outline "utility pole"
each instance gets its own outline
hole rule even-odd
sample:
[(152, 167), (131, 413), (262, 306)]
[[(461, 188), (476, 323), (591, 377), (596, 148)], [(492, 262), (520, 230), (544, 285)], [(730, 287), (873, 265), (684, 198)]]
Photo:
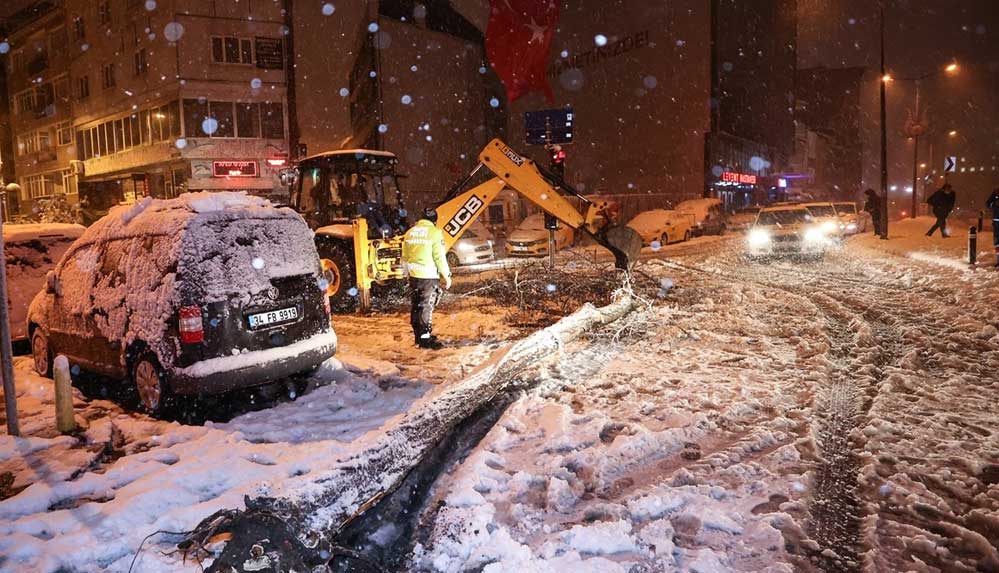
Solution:
[(920, 82), (916, 79), (915, 86), (915, 105), (914, 116), (913, 137), (914, 144), (913, 155), (912, 195), (911, 200), (911, 209), (910, 218), (915, 219), (917, 215), (918, 197), (918, 157), (919, 139), (923, 128), (920, 117)]
[[(16, 392), (15, 387), (8, 308), (8, 298), (4, 243), (2, 236), (3, 226), (3, 217), (0, 217), (0, 364), (0, 375), (2, 379), (5, 398), (5, 407), (8, 435), (15, 436), (20, 436), (17, 413)], [(0, 203), (6, 204), (6, 187), (0, 187)]]
[(880, 118), (881, 140), (881, 162), (882, 226), (881, 239), (888, 240), (888, 176), (887, 153), (886, 106), (886, 96), (887, 78), (885, 66), (885, 27), (884, 6), (883, 2), (880, 6), (880, 69), (881, 73), (880, 86)]

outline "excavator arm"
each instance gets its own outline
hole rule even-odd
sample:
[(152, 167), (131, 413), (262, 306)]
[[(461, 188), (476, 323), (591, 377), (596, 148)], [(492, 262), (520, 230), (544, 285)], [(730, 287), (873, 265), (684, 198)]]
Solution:
[[(627, 271), (640, 250), (642, 241), (636, 232), (627, 227), (612, 227), (607, 202), (594, 202), (587, 199), (551, 174), (545, 172), (533, 161), (518, 154), (498, 139), (493, 139), (479, 155), (479, 164), (472, 173), (453, 188), (436, 208), (438, 216), (437, 224), (443, 233), (446, 251), (450, 249), (468, 228), (495, 199), (503, 189), (509, 187), (571, 228), (585, 232), (614, 255), (616, 266)], [(363, 311), (370, 307), (370, 290), (373, 283), (402, 278), (406, 275), (400, 258), (404, 236), (368, 240), (367, 220), (358, 217), (354, 222), (355, 265), (359, 300)], [(462, 191), (483, 167), (492, 172), (495, 176), (468, 190)], [(581, 212), (566, 198), (567, 194), (579, 199), (586, 211)]]

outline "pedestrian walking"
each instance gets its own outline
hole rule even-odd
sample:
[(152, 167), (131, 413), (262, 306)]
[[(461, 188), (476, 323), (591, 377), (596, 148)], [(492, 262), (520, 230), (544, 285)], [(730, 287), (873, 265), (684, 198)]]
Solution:
[(881, 205), (882, 201), (877, 192), (870, 188), (865, 190), (866, 200), (863, 209), (871, 215), (875, 236), (881, 235), (882, 222), (881, 209)]
[(931, 206), (933, 213), (937, 220), (925, 235), (930, 236), (939, 228), (942, 235), (945, 239), (950, 236), (946, 226), (947, 220), (955, 205), (956, 199), (956, 194), (952, 187), (949, 183), (945, 183), (941, 188), (936, 191), (927, 199), (927, 203)]
[(442, 231), (436, 226), (437, 214), (435, 209), (429, 208), (424, 211), (423, 216), (413, 227), (406, 232), (402, 249), (402, 259), (408, 271), (411, 296), (411, 324), (417, 346), (428, 349), (439, 349), (444, 346), (432, 333), (432, 321), (434, 309), (443, 289), (449, 289), (452, 283), (450, 270), (447, 262)]
[(996, 258), (996, 267), (999, 267), (999, 187), (996, 187), (986, 202), (986, 206), (991, 212), (993, 236), (993, 241)]

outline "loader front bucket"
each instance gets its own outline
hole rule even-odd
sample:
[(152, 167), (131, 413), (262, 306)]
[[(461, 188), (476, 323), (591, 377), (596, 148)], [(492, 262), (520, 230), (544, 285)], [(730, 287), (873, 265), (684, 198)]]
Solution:
[(609, 228), (597, 241), (614, 254), (616, 268), (628, 271), (637, 260), (643, 244), (642, 238), (635, 230), (630, 227), (622, 225)]

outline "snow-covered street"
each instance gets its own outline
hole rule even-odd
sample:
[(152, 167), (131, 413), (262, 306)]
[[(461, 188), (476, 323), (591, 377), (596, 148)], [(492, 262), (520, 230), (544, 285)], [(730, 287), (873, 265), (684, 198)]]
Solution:
[[(869, 235), (853, 238), (820, 263), (746, 262), (740, 235), (701, 239), (646, 253), (636, 272), (662, 286), (638, 313), (570, 345), (521, 379), (523, 389), (481, 441), (440, 473), (420, 511), (418, 532), (411, 538), (388, 522), (356, 549), (370, 553), (374, 544), (408, 554), (403, 570), (444, 571), (991, 571), (999, 567), (999, 456), (994, 405), (999, 385), (999, 273), (984, 266), (970, 271), (962, 260), (963, 238), (925, 239), (922, 220), (893, 227), (900, 236), (884, 243)], [(454, 296), (439, 311), (439, 331), (453, 346), (435, 354), (410, 347), (403, 313), (334, 319), (342, 352), (315, 376), (306, 395), (238, 412), (230, 420), (198, 426), (152, 420), (111, 402), (77, 395), (77, 413), (88, 425), (80, 440), (54, 433), (51, 382), (31, 374), (28, 359), (17, 363), (23, 438), (0, 437), (0, 475), (10, 471), (11, 484), (0, 484), (0, 571), (198, 571), (198, 564), (173, 551), (179, 535), (151, 536), (132, 565), (142, 539), (157, 531), (187, 531), (216, 510), (243, 508), (243, 496), (276, 490), (292, 491), (374, 444), (409, 413), (466, 377), (497, 348), (525, 333), (506, 324), (495, 302)]]

